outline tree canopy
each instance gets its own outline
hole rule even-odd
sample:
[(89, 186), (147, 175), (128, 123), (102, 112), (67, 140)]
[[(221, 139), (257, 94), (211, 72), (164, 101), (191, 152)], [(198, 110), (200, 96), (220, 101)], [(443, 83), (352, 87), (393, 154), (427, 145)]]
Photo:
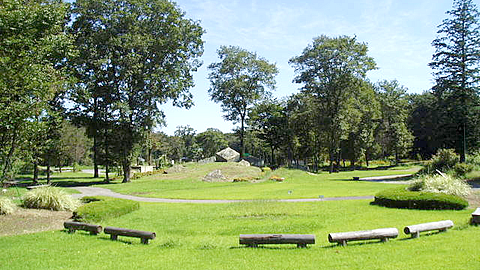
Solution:
[(256, 54), (235, 46), (222, 46), (218, 51), (220, 62), (210, 64), (208, 67), (210, 71), (209, 78), (211, 85), (209, 93), (212, 100), (220, 103), (226, 120), (233, 121), (241, 124), (240, 131), (241, 156), (245, 153), (244, 137), (245, 123), (249, 111), (254, 103), (264, 97), (269, 95), (270, 89), (274, 89), (275, 85), (275, 77), (278, 71), (275, 65), (260, 57)]
[(111, 150), (117, 153), (124, 171), (124, 182), (129, 182), (130, 168), (134, 146), (143, 140), (145, 133), (162, 120), (163, 114), (159, 106), (169, 100), (178, 106), (189, 107), (193, 103), (189, 90), (194, 84), (192, 74), (201, 64), (198, 58), (203, 54), (202, 29), (198, 22), (185, 18), (185, 14), (173, 2), (162, 0), (111, 0), (107, 1), (79, 0), (75, 2), (73, 11), (75, 18), (72, 27), (72, 32), (76, 37), (76, 45), (80, 52), (79, 58), (73, 59), (73, 64), (81, 80), (78, 86), (77, 112), (93, 120), (96, 128), (103, 125), (116, 132), (110, 143), (115, 146)]

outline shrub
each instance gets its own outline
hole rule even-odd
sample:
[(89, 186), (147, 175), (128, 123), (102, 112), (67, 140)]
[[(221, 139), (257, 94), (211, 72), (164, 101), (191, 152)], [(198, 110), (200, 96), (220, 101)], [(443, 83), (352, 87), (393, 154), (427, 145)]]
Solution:
[(466, 175), (474, 170), (474, 166), (472, 164), (460, 163), (456, 163), (453, 168), (455, 176), (460, 177), (465, 177)]
[(165, 170), (153, 170), (155, 171), (150, 171), (141, 173), (139, 172), (135, 173), (131, 176), (131, 180), (135, 180), (143, 177), (148, 176), (159, 174), (164, 174)]
[(269, 173), (267, 172), (272, 172), (272, 169), (269, 167), (263, 167), (261, 168), (262, 172)]
[(285, 178), (278, 176), (274, 175), (272, 176), (268, 179), (274, 181), (278, 182), (282, 182), (286, 179)]
[(471, 187), (462, 180), (449, 175), (440, 175), (430, 176), (428, 175), (421, 178), (410, 185), (408, 189), (411, 191), (420, 191), (436, 193), (441, 193), (458, 196), (462, 196), (464, 197), (469, 195), (471, 191)]
[(79, 205), (80, 207), (80, 202), (64, 192), (61, 189), (49, 186), (44, 187), (40, 187), (32, 190), (24, 194), (23, 199), (23, 206), (28, 208), (43, 209), (47, 209), (57, 211), (74, 211)]
[(11, 214), (16, 210), (16, 206), (9, 198), (5, 197), (1, 196), (3, 197), (0, 197), (0, 215), (6, 215)]
[(436, 154), (432, 157), (431, 164), (433, 172), (435, 170), (446, 171), (453, 168), (460, 160), (459, 154), (458, 156), (453, 149), (439, 149)]
[(396, 188), (383, 191), (375, 195), (375, 201), (371, 204), (381, 205), (386, 207), (397, 208), (419, 209), (432, 210), (441, 210), (445, 209), (460, 210), (464, 209), (468, 206), (468, 202), (464, 199), (458, 196), (439, 193), (412, 191), (407, 190), (404, 188)]
[(139, 209), (140, 205), (139, 203), (134, 201), (123, 199), (99, 196), (92, 197), (86, 197), (82, 198), (82, 201), (87, 203), (75, 210), (73, 217), (75, 221), (91, 221), (95, 222), (110, 218), (118, 217), (129, 213)]

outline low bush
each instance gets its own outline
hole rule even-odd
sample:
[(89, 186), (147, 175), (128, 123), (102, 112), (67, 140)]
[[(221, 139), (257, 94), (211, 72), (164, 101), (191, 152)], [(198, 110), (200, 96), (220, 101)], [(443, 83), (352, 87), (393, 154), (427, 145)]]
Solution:
[(436, 169), (437, 170), (444, 172), (448, 171), (453, 169), (456, 164), (460, 161), (460, 159), (459, 155), (455, 153), (456, 152), (452, 149), (439, 149), (437, 152), (427, 164), (426, 168), (425, 169), (428, 173), (433, 174), (431, 173), (436, 173)]
[(454, 165), (453, 169), (455, 176), (460, 177), (465, 177), (466, 175), (474, 170), (474, 165), (470, 164), (462, 163), (458, 163)]
[(144, 177), (159, 174), (164, 174), (165, 170), (156, 170), (152, 171), (140, 173), (140, 172), (135, 173), (131, 176), (131, 180), (135, 180)]
[(108, 197), (98, 196), (92, 197), (86, 197), (82, 198), (82, 202), (87, 203), (80, 207), (75, 211), (73, 216), (74, 220), (79, 221), (89, 221), (96, 222), (110, 218), (118, 217), (129, 213), (139, 209), (140, 205), (139, 203), (134, 201), (122, 199)]
[(14, 202), (7, 197), (0, 196), (0, 215), (5, 215), (12, 214), (16, 209), (16, 205), (13, 203)]
[(445, 210), (443, 209), (461, 210), (468, 207), (468, 202), (464, 199), (458, 196), (439, 193), (406, 190), (406, 189), (402, 187), (383, 191), (375, 195), (375, 200), (371, 204), (379, 205), (387, 207), (396, 208), (421, 209), (428, 210)]
[(80, 202), (76, 199), (72, 198), (71, 196), (60, 189), (55, 187), (49, 186), (44, 187), (40, 187), (32, 190), (25, 193), (22, 199), (23, 201), (23, 206), (27, 208), (44, 209), (52, 210), (57, 211), (73, 211), (80, 206)]
[(436, 193), (441, 193), (458, 196), (467, 197), (471, 192), (471, 187), (464, 181), (460, 179), (454, 177), (450, 175), (435, 175), (433, 176), (427, 175), (420, 178), (411, 184), (408, 189), (411, 191), (420, 191)]
[(272, 169), (269, 167), (263, 167), (261, 168), (262, 172), (269, 173), (267, 172), (272, 172)]

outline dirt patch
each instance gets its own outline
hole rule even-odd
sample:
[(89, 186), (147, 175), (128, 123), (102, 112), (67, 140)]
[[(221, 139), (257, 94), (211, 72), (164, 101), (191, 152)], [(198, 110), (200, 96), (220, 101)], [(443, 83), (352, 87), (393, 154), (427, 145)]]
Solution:
[(472, 208), (476, 208), (480, 207), (480, 191), (475, 191), (477, 192), (474, 192), (470, 195), (467, 198), (467, 199), (469, 203), (469, 207)]
[(18, 208), (17, 211), (10, 215), (0, 215), (0, 236), (24, 234), (45, 231), (63, 229), (63, 223), (71, 218), (73, 212), (63, 211), (54, 211), (46, 210), (28, 209)]

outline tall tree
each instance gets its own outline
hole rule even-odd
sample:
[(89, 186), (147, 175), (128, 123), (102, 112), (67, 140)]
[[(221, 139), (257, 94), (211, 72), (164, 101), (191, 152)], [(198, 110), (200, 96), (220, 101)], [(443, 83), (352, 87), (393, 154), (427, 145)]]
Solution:
[(349, 108), (354, 100), (360, 85), (365, 78), (368, 71), (377, 68), (373, 59), (367, 55), (368, 47), (366, 44), (357, 42), (356, 37), (351, 37), (343, 36), (332, 38), (325, 36), (321, 36), (314, 39), (312, 44), (308, 45), (304, 50), (301, 55), (290, 59), (290, 63), (294, 66), (296, 75), (293, 82), (304, 84), (300, 91), (310, 94), (316, 100), (318, 115), (322, 116), (320, 124), (326, 132), (326, 141), (329, 154), (330, 164), (330, 172), (333, 172), (334, 161), (339, 159), (339, 155), (340, 140), (347, 136), (348, 126)]
[(98, 112), (89, 113), (86, 107), (102, 102), (111, 106), (105, 112), (115, 134), (112, 138), (116, 140), (114, 150), (118, 154), (124, 174), (123, 182), (130, 182), (130, 169), (134, 146), (143, 140), (145, 132), (150, 132), (152, 127), (163, 120), (163, 114), (159, 106), (169, 99), (173, 100), (174, 105), (189, 108), (192, 104), (190, 89), (194, 84), (192, 74), (202, 64), (198, 59), (203, 53), (203, 42), (201, 38), (204, 32), (199, 23), (186, 18), (184, 13), (175, 3), (164, 0), (110, 0), (106, 1), (78, 0), (73, 7), (75, 21), (71, 27), (77, 38), (76, 43), (80, 52), (80, 57), (74, 60), (74, 64), (79, 74), (85, 74), (79, 85), (90, 94), (85, 106), (80, 107), (96, 121)]
[(211, 157), (215, 156), (216, 153), (228, 146), (228, 142), (225, 135), (221, 130), (213, 128), (208, 128), (207, 130), (196, 135), (195, 139), (197, 143), (202, 150), (202, 154), (204, 158)]
[(441, 110), (439, 117), (439, 125), (444, 132), (439, 137), (445, 145), (453, 145), (460, 154), (461, 162), (465, 161), (467, 138), (473, 138), (472, 143), (478, 143), (477, 127), (471, 122), (479, 116), (475, 107), (479, 106), (478, 89), (480, 78), (480, 36), (479, 13), (476, 6), (472, 0), (454, 0), (453, 9), (447, 12), (450, 17), (444, 20), (438, 27), (438, 37), (431, 43), (435, 49), (430, 66), (434, 71), (435, 83), (432, 91), (438, 100), (438, 106)]
[(286, 105), (284, 102), (273, 99), (271, 100), (266, 100), (254, 106), (249, 118), (249, 122), (253, 129), (257, 130), (257, 137), (264, 141), (264, 143), (271, 149), (271, 165), (280, 165), (275, 163), (275, 151), (286, 144), (288, 140), (288, 120), (286, 112)]
[(71, 40), (64, 30), (68, 16), (68, 5), (60, 1), (50, 0), (34, 0), (30, 1), (10, 0), (0, 1), (0, 149), (0, 178), (2, 182), (7, 178), (12, 177), (11, 173), (17, 153), (25, 144), (26, 134), (31, 134), (35, 131), (36, 121), (42, 114), (55, 94), (63, 88), (66, 76), (62, 69), (61, 61), (67, 57), (71, 50)]
[(410, 110), (408, 102), (407, 89), (402, 86), (395, 80), (391, 81), (382, 81), (378, 83), (377, 90), (377, 94), (381, 109), (381, 123), (378, 135), (380, 141), (383, 147), (384, 157), (391, 155), (394, 155), (397, 163), (402, 155), (406, 154), (412, 145), (413, 137), (407, 126), (407, 121)]
[(245, 131), (245, 123), (248, 114), (253, 104), (265, 96), (270, 94), (269, 89), (274, 89), (275, 85), (275, 77), (278, 71), (275, 65), (260, 57), (256, 54), (235, 46), (221, 46), (218, 52), (220, 62), (210, 64), (208, 67), (210, 71), (209, 78), (211, 85), (209, 91), (211, 99), (216, 102), (220, 102), (226, 120), (240, 123), (240, 135), (241, 155), (243, 158), (245, 151), (244, 137)]

